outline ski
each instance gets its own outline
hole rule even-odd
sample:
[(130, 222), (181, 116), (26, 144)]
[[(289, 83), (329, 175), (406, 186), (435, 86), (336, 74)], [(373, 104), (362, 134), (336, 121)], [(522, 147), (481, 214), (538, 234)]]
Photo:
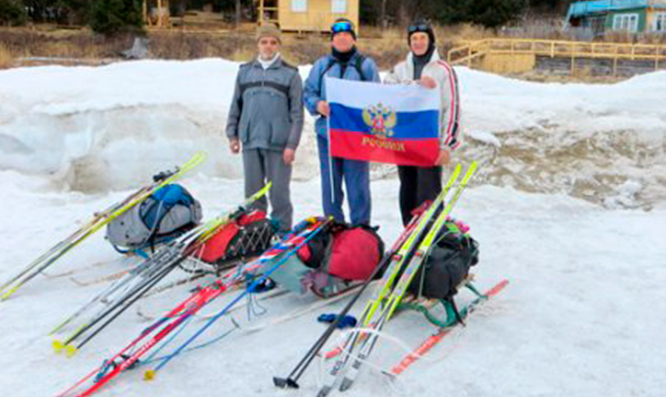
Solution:
[[(105, 267), (112, 263), (116, 262), (118, 259), (114, 259), (97, 262), (93, 264), (79, 268), (73, 269), (68, 270), (61, 273), (51, 274), (45, 271), (41, 275), (48, 279), (56, 279), (69, 278), (83, 275), (87, 273), (91, 273), (97, 271), (101, 268)], [(128, 256), (122, 259), (132, 259), (134, 256)]]
[[(391, 249), (385, 253), (373, 273), (361, 284), (360, 289), (345, 306), (337, 316), (335, 321), (330, 324), (324, 332), (315, 342), (286, 378), (274, 376), (273, 380), (275, 386), (285, 388), (285, 387), (298, 388), (298, 380), (302, 375), (315, 357), (319, 355), (320, 351), (336, 329), (340, 319), (344, 318), (365, 290), (369, 287), (371, 283), (378, 284), (381, 280), (374, 281), (377, 274), (383, 270), (386, 264), (393, 260), (397, 253), (413, 233), (415, 229), (428, 214), (427, 211), (422, 211), (418, 216), (414, 216), (394, 243)], [(438, 205), (438, 203), (431, 203), (431, 205)], [(456, 171), (459, 172), (459, 166)]]
[(119, 203), (113, 205), (101, 212), (94, 214), (93, 218), (72, 234), (57, 244), (37, 258), (16, 275), (0, 286), (0, 300), (6, 300), (14, 294), (23, 286), (52, 265), (60, 258), (87, 238), (102, 228), (113, 220), (144, 200), (161, 188), (177, 180), (205, 160), (206, 156), (205, 152), (198, 152), (187, 162), (175, 170), (160, 174), (154, 177), (154, 182), (140, 189)]
[(154, 369), (146, 371), (145, 375), (145, 379), (149, 380), (153, 379), (158, 371), (168, 364), (171, 360), (182, 352), (197, 338), (210, 327), (220, 318), (231, 310), (243, 297), (254, 292), (258, 286), (270, 277), (271, 273), (281, 266), (301, 248), (320, 232), (330, 226), (332, 222), (332, 218), (327, 219), (321, 218), (311, 218), (306, 220), (304, 225), (298, 226), (296, 230), (305, 227), (305, 232), (300, 232), (295, 236), (289, 238), (286, 246), (279, 244), (277, 248), (277, 252), (273, 253), (271, 249), (256, 261), (244, 268), (241, 276), (243, 280), (250, 274), (258, 271), (262, 272), (260, 276), (254, 277), (245, 290), (233, 299), (211, 318), (188, 339), (174, 350), (171, 354), (167, 355)]
[[(404, 258), (397, 264), (394, 273), (388, 277), (397, 278), (400, 273), (400, 278), (397, 284), (393, 285), (389, 295), (383, 298), (369, 302), (363, 314), (362, 319), (357, 329), (371, 327), (379, 331), (390, 318), (411, 280), (411, 277), (428, 254), (430, 245), (460, 196), (464, 188), (476, 169), (475, 161), (468, 169), (460, 184), (457, 185), (453, 197), (435, 217), (434, 223), (429, 223), (430, 227), (422, 240), (418, 243), (417, 248), (408, 258)], [(377, 339), (375, 334), (368, 336), (359, 332), (352, 332), (343, 346), (343, 353), (336, 360), (317, 396), (324, 397), (328, 395), (338, 383), (341, 391), (347, 390), (354, 381), (363, 362), (371, 352)], [(454, 182), (450, 180), (440, 195), (446, 197)], [(352, 351), (358, 347), (359, 352), (354, 359), (352, 365), (347, 364), (352, 355)], [(381, 305), (381, 309), (376, 319), (375, 312)]]
[(128, 274), (130, 270), (121, 270), (123, 271), (116, 272), (102, 276), (92, 279), (87, 280), (83, 280), (76, 277), (69, 277), (69, 281), (76, 285), (81, 287), (85, 287), (107, 282), (117, 280)]
[(364, 310), (364, 322), (367, 325), (379, 306), (390, 293), (394, 287), (394, 283), (403, 265), (411, 258), (414, 253), (414, 249), (420, 244), (421, 240), (430, 227), (434, 219), (444, 204), (444, 200), (448, 192), (458, 179), (462, 168), (459, 163), (454, 170), (448, 181), (436, 199), (432, 202), (423, 216), (422, 220), (416, 226), (414, 230), (409, 236), (390, 263), (380, 282), (381, 283)]
[[(460, 184), (456, 189), (453, 196), (445, 208), (438, 216), (436, 221), (428, 233), (424, 238), (415, 254), (410, 260), (401, 275), (400, 279), (383, 307), (378, 320), (373, 328), (378, 331), (390, 320), (405, 294), (413, 278), (429, 253), (433, 243), (448, 219), (450, 213), (457, 202), (468, 182), (474, 174), (477, 167), (477, 162), (472, 162)], [(344, 374), (339, 389), (344, 391), (350, 388), (355, 380), (363, 363), (369, 356), (374, 348), (378, 339), (378, 334), (372, 334), (363, 341), (359, 348), (359, 352), (349, 369)]]
[[(371, 324), (375, 312), (391, 293), (395, 280), (403, 267), (414, 255), (422, 240), (444, 205), (444, 200), (449, 191), (459, 178), (462, 166), (458, 164), (442, 191), (421, 216), (418, 223), (409, 234), (407, 239), (399, 248), (397, 252), (389, 257), (390, 262), (378, 286), (363, 310), (359, 322), (359, 327), (367, 327)], [(332, 368), (325, 377), (323, 384), (318, 393), (319, 397), (327, 396), (331, 392), (345, 368), (350, 355), (346, 354), (337, 358)], [(361, 340), (362, 336), (358, 333), (351, 332), (340, 350), (352, 350)], [(274, 383), (279, 386), (283, 386), (284, 382), (279, 379), (274, 378)], [(286, 385), (297, 387), (295, 382)]]
[[(186, 322), (207, 304), (225, 292), (229, 287), (244, 281), (249, 274), (260, 269), (268, 262), (281, 258), (274, 268), (280, 265), (330, 222), (326, 220), (303, 221), (295, 230), (253, 262), (247, 265), (240, 266), (238, 270), (200, 289), (148, 327), (136, 338), (100, 367), (95, 369), (70, 388), (58, 396), (66, 396), (74, 392), (92, 379), (85, 389), (76, 395), (81, 397), (91, 395), (121, 373), (135, 365), (141, 357), (158, 344), (164, 341), (169, 335)], [(241, 294), (216, 317), (209, 320), (203, 328), (175, 352), (163, 359), (160, 365), (152, 371), (147, 372), (146, 377), (154, 376), (155, 371), (165, 364), (177, 354), (198, 335), (245, 295)], [(262, 276), (254, 281), (246, 291), (251, 291), (266, 276)]]
[[(390, 371), (384, 373), (392, 377), (396, 377), (404, 371), (421, 357), (423, 356), (435, 346), (460, 323), (455, 321), (452, 325), (442, 328), (436, 333), (430, 336), (425, 340), (415, 349), (404, 357), (402, 360), (392, 367)], [(470, 303), (462, 308), (459, 312), (460, 316), (463, 320), (477, 308), (491, 298), (495, 296), (500, 292), (508, 285), (509, 281), (505, 279), (501, 281), (485, 293), (475, 299)]]
[(143, 288), (171, 261), (177, 257), (179, 252), (175, 247), (167, 247), (160, 250), (154, 255), (134, 268), (122, 279), (112, 284), (67, 318), (50, 332), (50, 336), (58, 332), (73, 321), (96, 308), (96, 312), (90, 314), (87, 319), (66, 338), (62, 341), (57, 339), (53, 341), (53, 348), (57, 354), (66, 348), (70, 357), (75, 351), (71, 343), (81, 335), (119, 307), (125, 302), (125, 297), (130, 297)]
[[(51, 333), (55, 333), (77, 318), (97, 307), (97, 311), (90, 314), (86, 320), (65, 339), (53, 341), (53, 347), (56, 353), (60, 353), (64, 349), (69, 357), (81, 348), (163, 279), (184, 261), (197, 253), (204, 246), (206, 241), (217, 231), (244, 211), (247, 207), (266, 194), (270, 188), (270, 183), (248, 199), (236, 209), (222, 214), (160, 248), (157, 252), (131, 270), (125, 278), (117, 281), (104, 291), (98, 295), (56, 327)], [(85, 338), (74, 346), (73, 342)]]

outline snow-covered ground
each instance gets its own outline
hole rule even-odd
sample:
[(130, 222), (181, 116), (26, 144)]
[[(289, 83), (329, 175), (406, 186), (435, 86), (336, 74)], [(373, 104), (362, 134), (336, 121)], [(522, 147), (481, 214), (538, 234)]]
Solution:
[[(509, 288), (470, 317), (465, 328), (460, 328), (392, 383), (376, 371), (365, 371), (348, 396), (400, 395), (411, 396), (666, 396), (666, 179), (666, 73), (652, 73), (616, 85), (538, 84), (518, 81), (460, 68), (468, 138), (457, 159), (483, 161), (476, 187), (467, 190), (455, 211), (481, 245), (481, 261), (475, 271), (479, 288), (486, 289), (505, 277), (510, 280)], [(134, 62), (98, 68), (28, 68), (0, 72), (0, 217), (0, 280), (7, 279), (94, 212), (121, 198), (155, 172), (185, 160), (197, 149), (207, 149), (211, 159), (183, 182), (203, 204), (208, 218), (242, 201), (239, 159), (229, 155), (221, 135), (237, 63), (211, 59), (191, 62)], [(295, 391), (276, 390), (270, 381), (273, 375), (286, 375), (324, 329), (315, 319), (320, 313), (338, 310), (344, 301), (249, 335), (240, 330), (213, 345), (178, 357), (151, 383), (142, 382), (140, 371), (128, 372), (100, 394), (167, 396), (221, 394), (248, 396), (313, 396), (321, 373), (315, 364)], [(71, 360), (53, 354), (47, 332), (103, 286), (77, 286), (66, 277), (36, 279), (10, 300), (0, 303), (0, 389), (5, 396), (50, 396), (66, 388), (132, 339), (147, 324), (132, 309)], [(312, 137), (312, 119), (308, 120), (292, 190), (297, 219), (320, 213), (317, 165)], [(99, 233), (50, 270), (51, 275), (83, 268), (82, 279), (113, 273), (125, 266)], [(400, 233), (397, 199), (398, 182), (390, 176), (372, 181), (373, 219), (388, 244)], [(408, 313), (397, 317), (384, 331), (412, 347), (435, 330), (422, 317)], [(266, 319), (301, 308), (314, 298), (288, 295), (266, 301)], [(184, 287), (141, 301), (141, 309), (155, 314), (188, 295)], [(373, 364), (389, 369), (405, 352), (385, 339), (372, 357)], [(225, 318), (203, 336), (202, 341), (224, 333), (232, 326)], [(206, 312), (223, 307), (217, 301)]]

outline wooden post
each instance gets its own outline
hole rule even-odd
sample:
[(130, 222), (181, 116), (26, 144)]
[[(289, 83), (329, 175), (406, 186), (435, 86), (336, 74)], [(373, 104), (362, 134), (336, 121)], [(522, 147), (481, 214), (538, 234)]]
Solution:
[(258, 25), (263, 25), (264, 11), (264, 0), (259, 0), (259, 12)]
[(553, 40), (551, 43), (551, 58), (554, 58), (555, 52), (554, 54), (555, 50), (555, 43)]
[(655, 46), (655, 71), (659, 70), (658, 69), (659, 59), (661, 55), (660, 52), (660, 46)]
[(157, 22), (157, 26), (161, 28), (165, 26), (165, 22), (164, 7), (163, 0), (157, 0), (158, 2), (157, 9), (158, 15)]
[(143, 14), (144, 22), (147, 26), (150, 26), (150, 22), (148, 14), (148, 6), (147, 1), (149, 0), (143, 0), (142, 6), (142, 10)]

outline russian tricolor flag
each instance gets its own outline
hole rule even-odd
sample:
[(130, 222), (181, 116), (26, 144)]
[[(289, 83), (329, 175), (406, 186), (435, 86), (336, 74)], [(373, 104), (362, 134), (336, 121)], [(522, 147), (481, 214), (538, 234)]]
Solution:
[(397, 164), (429, 167), (434, 166), (439, 153), (439, 119), (440, 97), (438, 89), (428, 89), (416, 84), (408, 85), (390, 85), (368, 82), (353, 81), (326, 77), (326, 93), (331, 111), (329, 122), (329, 132), (330, 152), (333, 157)]

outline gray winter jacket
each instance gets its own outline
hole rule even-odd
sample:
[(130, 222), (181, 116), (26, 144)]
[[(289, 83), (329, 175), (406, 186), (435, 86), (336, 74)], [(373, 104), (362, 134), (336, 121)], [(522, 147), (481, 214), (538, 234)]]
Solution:
[(238, 138), (243, 144), (243, 149), (266, 149), (282, 151), (286, 148), (296, 149), (300, 140), (303, 124), (302, 81), (297, 68), (286, 63), (280, 58), (265, 70), (257, 60), (241, 65), (237, 76), (235, 88), (227, 122), (226, 133), (229, 138)]

